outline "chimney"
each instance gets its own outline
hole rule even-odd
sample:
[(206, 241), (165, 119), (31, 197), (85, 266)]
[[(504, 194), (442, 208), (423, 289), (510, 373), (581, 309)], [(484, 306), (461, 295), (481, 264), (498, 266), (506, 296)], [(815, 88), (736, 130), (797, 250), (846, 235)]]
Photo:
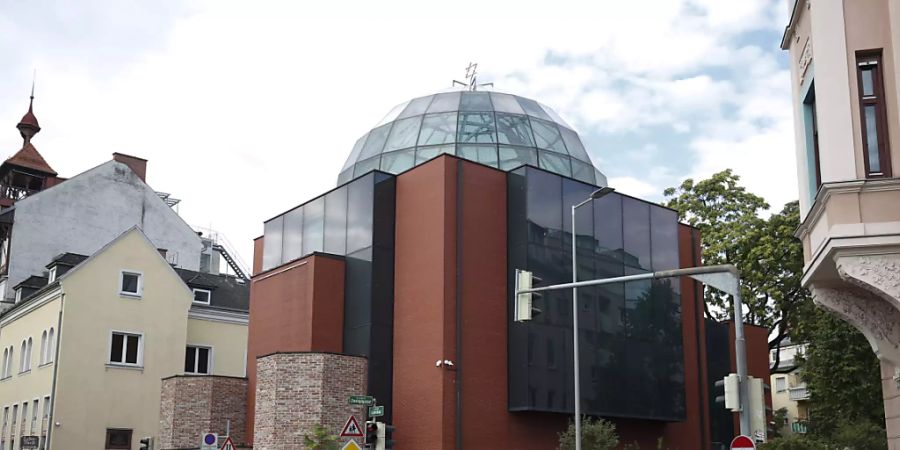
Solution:
[(133, 156), (127, 155), (116, 152), (113, 155), (113, 159), (130, 167), (133, 172), (143, 181), (146, 182), (146, 172), (147, 160)]

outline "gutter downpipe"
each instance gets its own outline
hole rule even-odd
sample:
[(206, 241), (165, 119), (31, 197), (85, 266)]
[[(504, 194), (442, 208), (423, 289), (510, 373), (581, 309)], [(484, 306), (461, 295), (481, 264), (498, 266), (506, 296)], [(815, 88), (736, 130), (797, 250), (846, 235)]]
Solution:
[[(62, 322), (64, 307), (65, 293), (61, 293), (60, 300), (60, 310), (58, 316), (57, 330), (56, 337), (56, 342), (54, 350), (54, 367), (51, 388), (50, 397), (51, 407), (49, 412), (47, 428), (47, 435), (46, 450), (51, 449), (53, 431), (55, 424), (54, 420), (57, 401), (56, 389), (58, 376), (59, 366), (60, 345), (62, 334)], [(53, 345), (52, 341), (49, 345)]]

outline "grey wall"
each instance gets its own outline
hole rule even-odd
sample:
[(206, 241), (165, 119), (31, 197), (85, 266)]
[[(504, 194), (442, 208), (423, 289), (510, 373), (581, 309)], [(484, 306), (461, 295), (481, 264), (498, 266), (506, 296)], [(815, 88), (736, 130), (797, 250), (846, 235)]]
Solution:
[(90, 255), (136, 224), (157, 247), (167, 249), (170, 261), (177, 257), (177, 266), (198, 271), (202, 242), (195, 232), (142, 181), (134, 173), (127, 165), (114, 161), (109, 161), (74, 177), (52, 188), (17, 202), (11, 241), (9, 275), (5, 298), (15, 297), (11, 288), (31, 275), (41, 273), (53, 257), (64, 252), (70, 252)]

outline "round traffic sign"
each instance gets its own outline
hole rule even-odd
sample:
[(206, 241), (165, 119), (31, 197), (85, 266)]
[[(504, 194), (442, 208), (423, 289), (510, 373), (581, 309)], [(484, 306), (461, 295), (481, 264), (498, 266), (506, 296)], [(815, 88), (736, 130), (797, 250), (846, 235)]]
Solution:
[(753, 441), (749, 437), (742, 435), (735, 437), (731, 443), (730, 448), (732, 450), (756, 450), (756, 447)]
[(217, 442), (217, 437), (215, 434), (211, 433), (206, 433), (203, 438), (204, 444), (209, 445), (215, 445)]

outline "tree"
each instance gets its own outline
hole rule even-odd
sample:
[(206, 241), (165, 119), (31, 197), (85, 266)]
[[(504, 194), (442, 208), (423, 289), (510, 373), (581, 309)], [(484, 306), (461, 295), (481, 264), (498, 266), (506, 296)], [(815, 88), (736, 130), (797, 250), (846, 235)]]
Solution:
[[(764, 220), (758, 214), (770, 207), (764, 199), (748, 191), (739, 184), (740, 178), (729, 169), (712, 175), (709, 179), (698, 181), (689, 178), (676, 188), (667, 188), (663, 195), (669, 199), (663, 204), (678, 211), (680, 220), (699, 229), (701, 234), (701, 258), (704, 265), (732, 263), (740, 270), (742, 296), (749, 313), (743, 318), (749, 323), (770, 329), (769, 349), (777, 349), (788, 332), (797, 306), (809, 300), (809, 294), (800, 284), (803, 266), (802, 245), (792, 234), (799, 224), (799, 207), (796, 201), (787, 204), (780, 212)], [(709, 317), (721, 320), (733, 317), (733, 307), (725, 295), (712, 289), (706, 289), (705, 314)], [(776, 358), (776, 369), (780, 353)]]
[[(586, 417), (582, 419), (581, 429), (582, 433), (582, 449), (587, 450), (614, 450), (620, 441), (614, 424), (603, 419), (592, 419)], [(559, 450), (571, 450), (575, 449), (575, 424), (571, 420), (566, 432), (559, 434)]]
[(319, 423), (312, 428), (312, 433), (304, 435), (304, 446), (309, 449), (314, 450), (338, 450), (340, 445), (336, 437), (330, 434), (326, 428)]

